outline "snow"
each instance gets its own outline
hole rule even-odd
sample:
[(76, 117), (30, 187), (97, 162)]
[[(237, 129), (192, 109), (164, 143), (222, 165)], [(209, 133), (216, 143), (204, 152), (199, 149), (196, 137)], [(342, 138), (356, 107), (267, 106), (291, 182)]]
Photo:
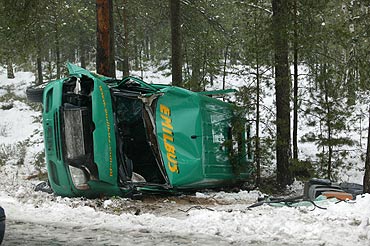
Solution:
[[(354, 202), (335, 202), (327, 200), (319, 204), (322, 209), (313, 206), (289, 207), (285, 206), (279, 207), (264, 205), (253, 208), (247, 208), (263, 195), (259, 190), (248, 191), (242, 190), (234, 193), (205, 191), (181, 197), (153, 198), (141, 201), (115, 197), (100, 199), (64, 198), (41, 192), (35, 192), (34, 188), (38, 181), (27, 178), (41, 171), (45, 171), (45, 167), (34, 167), (34, 156), (43, 149), (41, 124), (37, 119), (41, 113), (27, 104), (25, 100), (20, 99), (9, 102), (0, 102), (0, 148), (13, 148), (11, 154), (5, 165), (0, 166), (0, 205), (6, 210), (7, 226), (4, 245), (80, 245), (84, 244), (105, 245), (256, 245), (370, 245), (370, 194), (359, 196)], [(8, 80), (4, 72), (0, 69), (0, 96), (4, 95), (10, 90), (19, 97), (24, 98), (24, 90), (34, 78), (31, 73), (17, 71), (15, 80)], [(159, 72), (144, 71), (144, 80), (156, 83), (169, 83), (170, 79)], [(17, 160), (22, 153), (13, 146), (25, 147), (24, 161), (20, 164)], [(296, 181), (289, 189), (301, 193), (302, 183)], [(306, 155), (313, 154), (316, 150), (313, 145), (305, 145)], [(358, 180), (360, 176), (358, 171), (348, 170), (348, 180), (354, 175)], [(244, 79), (235, 77), (231, 80), (244, 84)], [(2, 107), (12, 102), (12, 108)], [(220, 80), (216, 85), (221, 85)]]
[(0, 68), (0, 96), (4, 95), (8, 89), (12, 90), (17, 96), (21, 96), (25, 97), (25, 91), (27, 87), (32, 85), (32, 84), (35, 80), (34, 74), (31, 72), (18, 72), (16, 73), (16, 77), (13, 79), (7, 79), (6, 77), (6, 73), (5, 69)]
[(36, 117), (40, 115), (29, 107), (26, 103), (18, 101), (12, 102), (12, 108), (8, 110), (0, 109), (1, 127), (3, 132), (2, 137), (1, 143), (8, 144), (13, 144), (24, 140), (32, 134), (41, 124), (32, 123)]
[[(7, 220), (65, 228), (83, 228), (97, 232), (90, 236), (95, 237), (107, 231), (117, 234), (126, 233), (135, 235), (146, 231), (156, 235), (166, 232), (173, 236), (188, 237), (199, 235), (210, 240), (209, 245), (214, 244), (217, 239), (237, 245), (248, 243), (260, 245), (368, 245), (370, 237), (369, 217), (370, 213), (370, 195), (366, 194), (362, 197), (358, 197), (355, 203), (343, 202), (336, 204), (328, 202), (325, 206), (327, 210), (316, 209), (312, 211), (312, 207), (295, 208), (283, 207), (277, 208), (266, 205), (252, 209), (247, 208), (255, 198), (253, 191), (248, 197), (245, 190), (231, 195), (238, 200), (228, 205), (208, 205), (206, 209), (192, 209), (185, 214), (176, 209), (178, 204), (166, 202), (172, 213), (167, 214), (145, 213), (138, 215), (126, 212), (115, 214), (104, 212), (92, 207), (81, 205), (81, 199), (54, 198), (50, 195), (33, 192), (32, 189), (23, 187), (12, 197), (4, 191), (0, 192), (0, 201), (7, 213)], [(229, 201), (228, 194), (217, 193), (217, 200), (221, 202), (223, 198)], [(105, 207), (114, 204), (112, 200), (103, 201)]]

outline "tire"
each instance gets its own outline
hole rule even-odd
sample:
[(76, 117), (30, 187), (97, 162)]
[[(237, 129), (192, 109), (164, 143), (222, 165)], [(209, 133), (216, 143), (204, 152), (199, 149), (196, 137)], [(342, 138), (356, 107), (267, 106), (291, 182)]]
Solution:
[(44, 88), (34, 88), (30, 87), (26, 89), (26, 93), (28, 101), (38, 103), (42, 103), (43, 101), (43, 94)]

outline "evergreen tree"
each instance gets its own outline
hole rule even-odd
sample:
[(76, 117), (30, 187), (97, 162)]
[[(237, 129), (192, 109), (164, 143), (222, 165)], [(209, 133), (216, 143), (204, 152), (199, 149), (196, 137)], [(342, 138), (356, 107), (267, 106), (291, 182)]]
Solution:
[(28, 10), (30, 3), (27, 1), (20, 1), (0, 0), (0, 40), (1, 44), (0, 51), (0, 64), (7, 66), (7, 74), (8, 78), (14, 78), (13, 63), (20, 63), (23, 61), (22, 57), (25, 53), (26, 49), (25, 48), (26, 42), (23, 41), (27, 39), (26, 31), (27, 26), (26, 19)]
[[(343, 17), (343, 7), (346, 5), (341, 5), (334, 1), (329, 1), (313, 6), (308, 5), (303, 9), (309, 13), (302, 16), (309, 19), (311, 24), (304, 37), (309, 41), (303, 44), (306, 49), (302, 49), (305, 62), (309, 69), (309, 80), (308, 91), (310, 98), (306, 104), (306, 109), (305, 113), (308, 120), (308, 126), (314, 128), (303, 137), (303, 141), (315, 142), (321, 152), (317, 154), (319, 161), (319, 174), (326, 176), (328, 178), (335, 178), (337, 172), (348, 152), (342, 149), (354, 144), (350, 137), (349, 130), (349, 120), (355, 110), (352, 106), (356, 97), (353, 88), (358, 88), (358, 82), (353, 79), (349, 79), (348, 72), (351, 66), (347, 66), (347, 60), (350, 48), (347, 44), (351, 41), (348, 25)], [(308, 33), (315, 33), (315, 35), (308, 35)]]
[(290, 90), (290, 78), (288, 56), (288, 36), (287, 31), (289, 17), (288, 0), (272, 0), (273, 18), (272, 22), (274, 38), (275, 64), (275, 79), (276, 101), (276, 125), (277, 129), (276, 148), (277, 172), (277, 180), (279, 185), (283, 187), (292, 183), (293, 179), (290, 166), (291, 166), (290, 159), (291, 155), (290, 150)]
[[(267, 109), (263, 99), (266, 97), (266, 91), (272, 89), (268, 82), (272, 79), (270, 75), (272, 64), (271, 65), (272, 55), (272, 38), (270, 25), (272, 12), (270, 3), (265, 1), (256, 0), (249, 3), (239, 3), (238, 8), (241, 12), (240, 26), (243, 30), (238, 38), (237, 43), (241, 43), (244, 51), (241, 55), (242, 63), (249, 65), (249, 71), (242, 72), (249, 72), (249, 83), (240, 88), (243, 95), (242, 99), (244, 107), (248, 109), (250, 113), (254, 110), (255, 112), (251, 118), (255, 120), (255, 147), (254, 154), (256, 166), (256, 186), (260, 185), (261, 181), (261, 165), (270, 166), (271, 160), (271, 150), (274, 146), (271, 145), (271, 140), (275, 134), (270, 132), (272, 130), (268, 122), (266, 115), (261, 113)], [(264, 134), (261, 136), (262, 131)]]

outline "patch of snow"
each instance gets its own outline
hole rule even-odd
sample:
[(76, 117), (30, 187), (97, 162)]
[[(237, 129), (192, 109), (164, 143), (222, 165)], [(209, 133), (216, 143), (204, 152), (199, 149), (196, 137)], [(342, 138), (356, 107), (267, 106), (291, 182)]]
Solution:
[(23, 97), (25, 97), (25, 91), (27, 87), (31, 86), (34, 81), (35, 81), (35, 77), (33, 73), (31, 72), (16, 72), (15, 74), (15, 78), (13, 79), (8, 79), (4, 69), (0, 72), (0, 96), (3, 96), (9, 89), (13, 92), (14, 92), (16, 96)]

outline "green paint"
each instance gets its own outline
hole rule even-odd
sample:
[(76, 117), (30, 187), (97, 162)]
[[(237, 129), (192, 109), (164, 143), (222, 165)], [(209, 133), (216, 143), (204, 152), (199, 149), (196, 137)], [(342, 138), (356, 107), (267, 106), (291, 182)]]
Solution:
[[(50, 82), (44, 91), (44, 99), (43, 122), (44, 129), (46, 158), (50, 183), (55, 193), (64, 196), (84, 196), (88, 197), (107, 196), (128, 196), (137, 190), (144, 192), (174, 192), (185, 189), (193, 189), (229, 185), (248, 179), (252, 160), (238, 157), (237, 167), (232, 160), (231, 142), (233, 127), (233, 108), (230, 104), (191, 91), (176, 87), (153, 84), (148, 84), (137, 78), (129, 77), (119, 81), (97, 75), (72, 64), (68, 64), (70, 77), (81, 78), (81, 87), (90, 90), (86, 95), (78, 96), (84, 92), (80, 92), (75, 95), (84, 102), (75, 101), (71, 95), (77, 90), (72, 88), (68, 78)], [(144, 107), (129, 109), (145, 111), (143, 100), (147, 105), (147, 109), (151, 105), (152, 116), (143, 121), (148, 132), (151, 117), (154, 124), (154, 132), (141, 134), (147, 138), (150, 134), (154, 153), (151, 163), (133, 163), (132, 170), (127, 159), (131, 152), (122, 152), (121, 149), (127, 149), (127, 142), (120, 140), (125, 135), (120, 135), (115, 119), (114, 103), (116, 95), (112, 95), (113, 91), (119, 92), (123, 90), (131, 99), (138, 101)], [(61, 115), (65, 107), (71, 107), (82, 112), (91, 112), (91, 118), (85, 116), (88, 122), (82, 125), (89, 130), (83, 133), (88, 136), (91, 129), (92, 152), (74, 160), (65, 159), (65, 145), (63, 120)], [(138, 170), (149, 179), (151, 173), (162, 173), (162, 181), (146, 183), (136, 183), (126, 179), (118, 171), (122, 158), (127, 162), (122, 167), (126, 167), (130, 180), (132, 171)], [(85, 174), (88, 178), (87, 185), (88, 189), (78, 188), (74, 185), (68, 165), (73, 165), (83, 170), (90, 170)], [(149, 146), (142, 154), (140, 149), (133, 149), (141, 155), (151, 155)], [(80, 143), (86, 149), (80, 151), (89, 152), (89, 143)], [(140, 148), (143, 142), (135, 142), (141, 144), (131, 147)], [(133, 157), (134, 162), (142, 159)], [(136, 129), (133, 139), (139, 133)], [(130, 83), (136, 84), (132, 90)], [(62, 102), (62, 97), (68, 103)], [(131, 130), (123, 128), (124, 132)], [(125, 153), (125, 158), (119, 153)], [(118, 142), (125, 143), (120, 146)], [(93, 164), (88, 161), (93, 159)]]

